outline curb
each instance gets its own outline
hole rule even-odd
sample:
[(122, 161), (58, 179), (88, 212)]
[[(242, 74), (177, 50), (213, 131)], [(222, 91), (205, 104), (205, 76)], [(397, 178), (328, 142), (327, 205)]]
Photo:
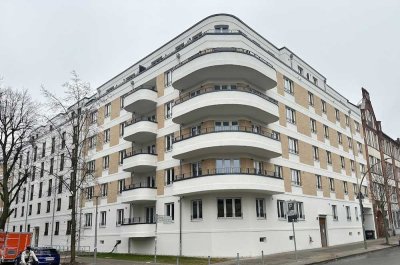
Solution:
[(303, 265), (310, 265), (325, 264), (334, 261), (336, 261), (352, 257), (354, 257), (362, 255), (369, 253), (377, 252), (380, 251), (397, 247), (400, 247), (397, 245), (392, 245), (392, 244), (385, 248), (377, 249), (376, 249), (360, 253), (356, 253), (344, 256), (333, 258), (322, 261), (314, 262), (310, 263), (306, 263)]

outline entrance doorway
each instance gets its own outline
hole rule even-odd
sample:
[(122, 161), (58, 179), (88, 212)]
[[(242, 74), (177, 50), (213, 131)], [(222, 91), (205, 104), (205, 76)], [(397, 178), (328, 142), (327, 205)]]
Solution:
[(34, 230), (34, 247), (38, 247), (39, 243), (38, 245), (39, 239), (39, 227), (35, 227)]
[(326, 223), (326, 217), (324, 216), (320, 216), (319, 219), (320, 231), (321, 239), (321, 243), (322, 247), (327, 247), (327, 240)]

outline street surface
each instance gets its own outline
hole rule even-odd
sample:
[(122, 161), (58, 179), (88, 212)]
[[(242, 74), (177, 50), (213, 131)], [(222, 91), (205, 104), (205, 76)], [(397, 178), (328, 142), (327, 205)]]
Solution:
[(330, 265), (379, 265), (400, 265), (400, 250), (397, 246), (393, 248), (391, 248), (362, 255), (343, 259), (337, 261), (326, 263)]

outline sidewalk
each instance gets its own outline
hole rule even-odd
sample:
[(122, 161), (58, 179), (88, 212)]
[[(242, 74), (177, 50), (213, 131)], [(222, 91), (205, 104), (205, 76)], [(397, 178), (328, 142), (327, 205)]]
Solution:
[[(363, 242), (342, 245), (324, 248), (319, 248), (315, 249), (298, 251), (298, 262), (295, 258), (295, 252), (288, 252), (264, 256), (264, 265), (305, 265), (323, 263), (333, 260), (351, 256), (363, 254), (369, 252), (381, 250), (392, 247), (398, 246), (398, 237), (390, 237), (390, 245), (384, 245), (385, 239), (369, 240), (368, 243), (368, 249), (364, 250)], [(106, 259), (97, 259), (97, 265), (117, 265), (132, 264), (139, 265), (152, 264), (148, 262), (139, 262), (122, 260)], [(261, 257), (254, 258), (246, 258), (240, 259), (240, 265), (263, 265)], [(93, 264), (93, 257), (80, 257), (76, 259), (83, 265), (89, 265)], [(236, 265), (237, 263), (236, 258), (228, 261), (212, 264), (221, 265)], [(156, 263), (160, 265), (165, 265), (160, 263)], [(181, 265), (185, 265), (183, 262)]]
[[(362, 242), (342, 245), (324, 248), (298, 251), (298, 262), (295, 258), (295, 252), (288, 252), (264, 256), (264, 265), (303, 265), (324, 263), (333, 260), (351, 256), (363, 254), (369, 252), (376, 251), (396, 246), (398, 246), (398, 237), (391, 237), (389, 240), (390, 245), (384, 245), (385, 239), (369, 240), (368, 243), (368, 248), (366, 251)], [(263, 264), (260, 256), (257, 258), (252, 258), (240, 260), (240, 265), (256, 265)], [(236, 259), (222, 263), (218, 263), (218, 265), (236, 265)]]

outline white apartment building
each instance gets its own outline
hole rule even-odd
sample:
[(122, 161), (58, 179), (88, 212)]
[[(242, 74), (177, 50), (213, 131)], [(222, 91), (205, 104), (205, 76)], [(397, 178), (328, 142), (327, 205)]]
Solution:
[[(116, 246), (116, 252), (153, 254), (156, 246), (158, 254), (167, 255), (230, 257), (238, 253), (242, 256), (253, 256), (293, 250), (292, 225), (288, 222), (285, 201), (294, 200), (298, 202), (299, 219), (295, 224), (298, 249), (309, 249), (360, 241), (363, 239), (359, 205), (355, 195), (366, 161), (360, 110), (327, 84), (326, 78), (290, 50), (276, 47), (236, 17), (224, 13), (207, 17), (98, 88), (99, 107), (95, 115), (98, 133), (91, 138), (86, 158), (96, 176), (82, 194), (83, 200), (79, 207), (79, 246), (93, 249), (95, 226), (98, 225), (98, 251), (109, 252)], [(58, 181), (44, 172), (40, 177), (36, 172), (36, 178), (28, 180), (8, 224), (8, 231), (33, 231), (37, 245), (69, 246), (69, 193), (58, 186)], [(36, 138), (37, 145), (44, 155), (34, 161), (37, 170), (52, 157), (51, 146), (55, 143), (58, 154), (62, 153), (61, 140), (45, 128)], [(375, 230), (374, 218), (366, 179), (362, 187), (366, 230)], [(95, 223), (95, 194), (99, 195), (98, 202), (98, 224)], [(61, 161), (59, 154), (56, 162), (59, 171)], [(39, 197), (40, 185), (43, 193)], [(66, 160), (63, 167), (69, 166)]]

